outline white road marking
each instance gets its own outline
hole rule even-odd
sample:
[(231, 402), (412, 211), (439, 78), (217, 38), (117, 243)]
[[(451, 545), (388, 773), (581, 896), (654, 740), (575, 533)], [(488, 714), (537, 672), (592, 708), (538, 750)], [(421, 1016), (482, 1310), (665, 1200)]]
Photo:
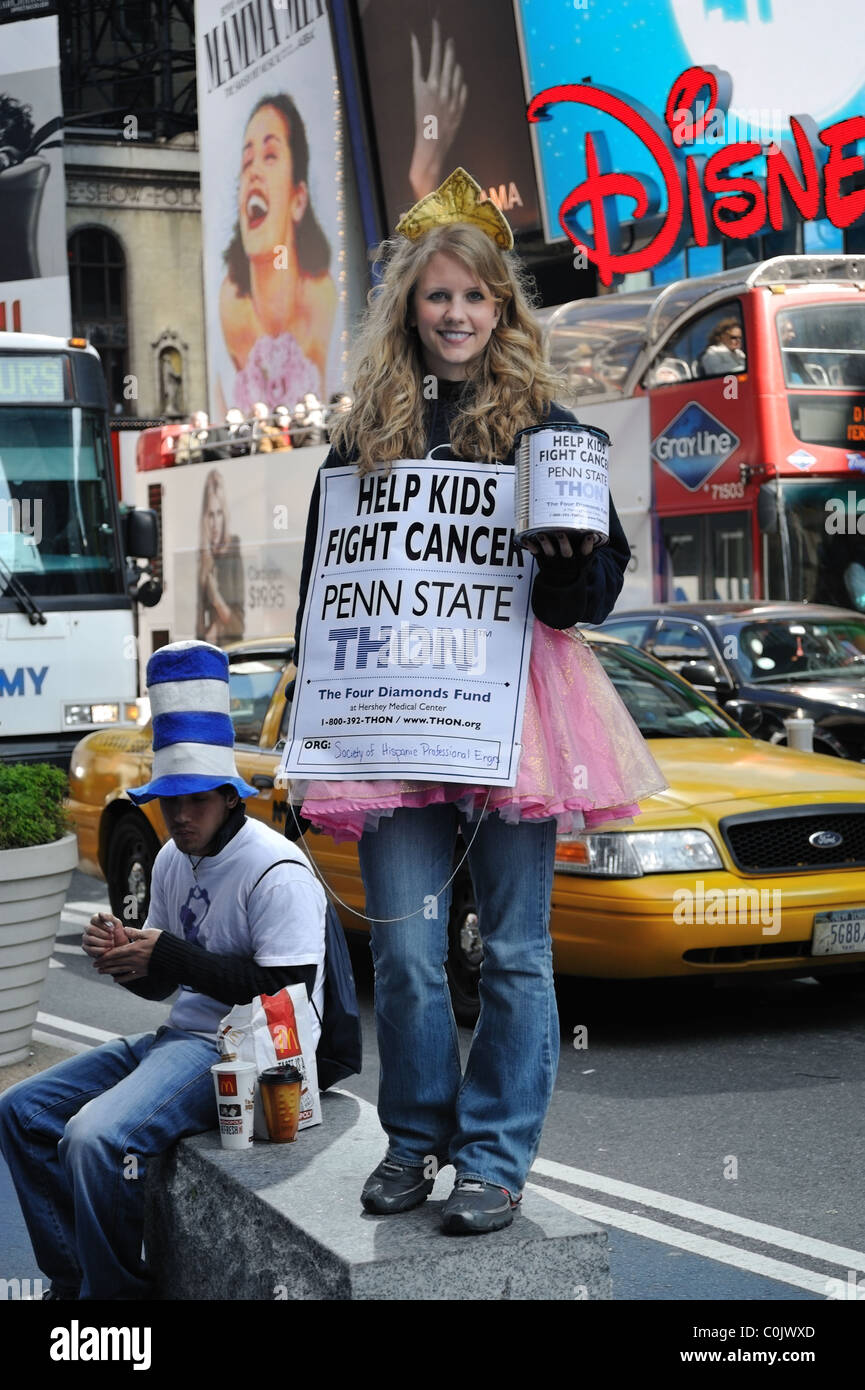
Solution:
[(55, 1028), (101, 1042), (114, 1040), (122, 1036), (121, 1034), (110, 1032), (68, 1019), (39, 1012), (36, 1017), (36, 1022), (44, 1027)]
[(666, 1194), (552, 1161), (538, 1158), (533, 1165), (533, 1172), (580, 1187), (618, 1197), (690, 1220), (802, 1255), (842, 1266), (846, 1269), (865, 1270), (865, 1253), (806, 1236)]
[(52, 957), (49, 961), (49, 968), (66, 968), (64, 964), (60, 961), (56, 960)]
[(80, 1041), (64, 1037), (57, 1033), (50, 1033), (34, 1028), (32, 1035), (33, 1041), (66, 1050), (72, 1053), (82, 1053), (92, 1049), (93, 1043)]
[(84, 955), (81, 945), (76, 946), (55, 940), (54, 946), (54, 950), (63, 954), (80, 955)]
[(811, 1292), (827, 1296), (828, 1276), (683, 1230), (637, 1215), (578, 1198), (532, 1183), (526, 1183), (527, 1187), (571, 1211), (601, 1224), (618, 1228), (655, 1241)]

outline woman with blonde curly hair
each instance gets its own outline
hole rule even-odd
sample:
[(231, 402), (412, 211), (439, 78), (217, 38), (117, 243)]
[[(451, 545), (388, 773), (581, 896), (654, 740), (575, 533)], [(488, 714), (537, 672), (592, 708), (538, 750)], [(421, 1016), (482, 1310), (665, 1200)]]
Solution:
[[(631, 554), (612, 503), (608, 545), (555, 531), (526, 546), (537, 558), (530, 599), (535, 616), (516, 785), (474, 786), (449, 781), (311, 781), (293, 791), (305, 817), (337, 839), (357, 839), (375, 967), (375, 1002), (380, 1064), (379, 1117), (389, 1139), (387, 1155), (367, 1180), (360, 1197), (366, 1211), (388, 1215), (418, 1206), (430, 1193), (439, 1167), (453, 1163), (457, 1181), (442, 1214), (447, 1233), (482, 1233), (509, 1225), (535, 1154), (554, 1085), (559, 1045), (549, 922), (556, 833), (636, 813), (636, 801), (664, 783), (627, 713), (586, 645), (566, 630), (577, 622), (602, 622), (612, 608)], [(402, 220), (395, 238), (383, 246), (384, 270), (360, 335), (351, 409), (332, 426), (332, 446), (323, 468), (354, 462), (361, 474), (386, 472), (396, 460), (449, 456), (496, 469), (497, 461), (512, 462), (516, 431), (551, 420), (575, 422), (573, 415), (553, 402), (554, 383), (527, 297), (507, 222), (462, 170)], [(464, 1074), (445, 972), (452, 869), (459, 830), (466, 839), (483, 943), (479, 1016)], [(319, 485), (310, 506), (295, 634), (299, 637), (317, 540)]]

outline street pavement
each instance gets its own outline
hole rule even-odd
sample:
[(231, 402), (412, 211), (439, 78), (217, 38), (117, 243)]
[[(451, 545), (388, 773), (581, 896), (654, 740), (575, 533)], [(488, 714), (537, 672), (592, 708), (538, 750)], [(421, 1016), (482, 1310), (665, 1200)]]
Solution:
[[(630, 985), (559, 981), (562, 1051), (556, 1090), (530, 1182), (551, 1199), (608, 1229), (614, 1299), (637, 1301), (825, 1301), (830, 1294), (865, 1298), (865, 1227), (862, 1208), (861, 1149), (865, 1070), (861, 1046), (863, 996), (837, 996), (812, 982), (748, 980), (694, 993), (658, 984)], [(104, 884), (76, 873), (68, 898), (35, 1034), (43, 1048), (94, 1046), (105, 1036), (154, 1028), (166, 1017), (169, 1005), (139, 1000), (95, 974), (78, 946), (81, 928), (94, 908), (106, 905)], [(0, 1160), (0, 1214), (4, 1268), (0, 1276), (39, 1277), (5, 1166)], [(374, 1104), (377, 1067), (368, 948), (359, 940), (351, 946), (364, 1022), (365, 1067), (344, 1088)], [(470, 1030), (460, 1029), (463, 1052), (469, 1050)]]

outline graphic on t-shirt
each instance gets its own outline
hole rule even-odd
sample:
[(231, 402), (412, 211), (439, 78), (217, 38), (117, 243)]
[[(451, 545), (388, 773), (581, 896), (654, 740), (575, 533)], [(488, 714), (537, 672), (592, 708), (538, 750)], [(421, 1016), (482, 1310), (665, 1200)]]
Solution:
[(185, 939), (193, 944), (197, 944), (201, 927), (211, 905), (210, 898), (205, 888), (195, 885), (189, 891), (186, 902), (180, 909), (179, 915)]

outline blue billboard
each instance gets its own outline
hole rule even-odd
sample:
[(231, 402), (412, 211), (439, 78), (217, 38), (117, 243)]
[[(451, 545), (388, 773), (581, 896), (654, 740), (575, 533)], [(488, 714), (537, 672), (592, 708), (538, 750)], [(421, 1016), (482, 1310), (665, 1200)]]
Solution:
[[(865, 46), (862, 42), (862, 9), (854, 0), (826, 0), (818, 8), (809, 0), (580, 0), (515, 0), (527, 98), (564, 84), (613, 91), (630, 103), (671, 144), (664, 114), (674, 79), (693, 66), (713, 69), (719, 77), (718, 96), (703, 133), (682, 147), (698, 159), (742, 140), (785, 149), (795, 170), (799, 150), (791, 138), (790, 115), (810, 117), (802, 124), (821, 171), (829, 153), (819, 141), (819, 129), (865, 114)], [(648, 213), (665, 214), (668, 190), (658, 175), (658, 162), (645, 141), (614, 116), (581, 101), (557, 99), (532, 127), (546, 239), (563, 239), (562, 204), (587, 177), (586, 134), (596, 131), (595, 158), (607, 157), (606, 169), (635, 174), (649, 189)], [(637, 217), (633, 197), (611, 194), (621, 224)], [(845, 154), (865, 149), (865, 123), (845, 133)], [(737, 173), (765, 173), (766, 159), (762, 155), (735, 167)], [(592, 224), (584, 209), (582, 220), (574, 213), (573, 231)], [(657, 207), (652, 207), (651, 180), (660, 193)], [(718, 231), (710, 226), (708, 240), (718, 240)], [(821, 185), (820, 217), (826, 216)]]

